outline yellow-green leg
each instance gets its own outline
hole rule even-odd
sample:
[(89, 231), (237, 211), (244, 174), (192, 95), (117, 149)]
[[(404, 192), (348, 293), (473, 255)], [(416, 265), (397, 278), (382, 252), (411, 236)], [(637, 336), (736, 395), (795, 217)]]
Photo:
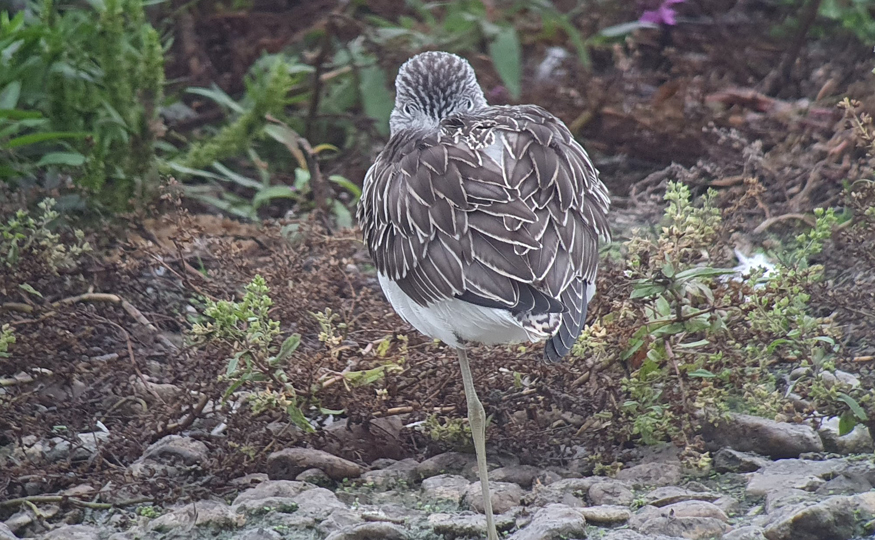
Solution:
[(457, 352), (462, 375), (468, 410), (468, 416), (475, 448), (479, 476), (481, 483), (484, 511), (486, 516), (488, 540), (499, 540), (494, 523), (488, 480), (485, 441), (485, 424), (486, 418), (485, 411), (477, 395), (473, 384), (473, 380), (465, 349), (459, 348)]

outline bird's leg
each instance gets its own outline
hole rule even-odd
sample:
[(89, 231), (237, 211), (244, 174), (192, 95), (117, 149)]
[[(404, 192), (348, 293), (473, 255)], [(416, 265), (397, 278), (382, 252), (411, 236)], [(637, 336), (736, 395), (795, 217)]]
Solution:
[(490, 493), (488, 483), (488, 475), (485, 442), (485, 422), (486, 418), (485, 411), (475, 391), (473, 380), (465, 349), (460, 347), (457, 351), (467, 403), (469, 422), (474, 443), (483, 500), (484, 511), (486, 516), (488, 540), (498, 540), (497, 532), (494, 524)]

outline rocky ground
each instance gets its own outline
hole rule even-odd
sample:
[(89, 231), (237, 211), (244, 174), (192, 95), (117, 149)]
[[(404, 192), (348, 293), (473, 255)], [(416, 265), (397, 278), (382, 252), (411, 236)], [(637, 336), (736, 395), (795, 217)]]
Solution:
[[(864, 428), (839, 438), (836, 427), (813, 428), (736, 415), (709, 437), (713, 458), (694, 470), (681, 464), (674, 446), (637, 450), (635, 459), (613, 474), (581, 475), (573, 465), (564, 468), (523, 465), (510, 456), (491, 456), (492, 499), (499, 530), (513, 540), (550, 540), (584, 538), (611, 540), (725, 539), (730, 540), (846, 540), (870, 537), (875, 531), (875, 464), (872, 439)], [(0, 524), (0, 539), (38, 538), (42, 540), (118, 540), (199, 539), (259, 540), (290, 539), (366, 540), (482, 538), (485, 528), (473, 454), (443, 452), (424, 461), (377, 459), (368, 468), (314, 448), (286, 448), (270, 454), (265, 472), (243, 475), (231, 482), (233, 489), (223, 495), (175, 506), (154, 506), (140, 493), (116, 493), (110, 504), (66, 503), (93, 497), (100, 488), (88, 484), (74, 487), (56, 496), (30, 497), (19, 512)], [(144, 455), (125, 471), (132, 477), (148, 475), (187, 479), (201, 475), (210, 458), (206, 444), (188, 436), (170, 435), (149, 446)], [(82, 435), (81, 447), (35, 445), (15, 451), (46, 459), (63, 459), (78, 451), (84, 459), (99, 445), (100, 434)], [(63, 515), (62, 524), (48, 525)]]

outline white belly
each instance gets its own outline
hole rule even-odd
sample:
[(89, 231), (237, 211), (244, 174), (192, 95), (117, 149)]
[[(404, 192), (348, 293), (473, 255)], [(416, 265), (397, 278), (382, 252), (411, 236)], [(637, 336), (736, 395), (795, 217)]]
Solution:
[(452, 347), (460, 348), (468, 341), (490, 345), (536, 341), (543, 336), (532, 335), (525, 330), (520, 322), (507, 310), (479, 306), (455, 299), (435, 303), (426, 307), (421, 306), (408, 297), (399, 286), (382, 274), (378, 272), (378, 280), (386, 297), (397, 313), (405, 320), (426, 336), (439, 340)]

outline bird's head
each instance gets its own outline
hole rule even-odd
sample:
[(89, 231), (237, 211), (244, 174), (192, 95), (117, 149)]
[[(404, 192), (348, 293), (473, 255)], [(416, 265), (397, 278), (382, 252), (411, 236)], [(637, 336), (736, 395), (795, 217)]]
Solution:
[(414, 56), (401, 66), (396, 81), (396, 96), (394, 108), (390, 117), (390, 127), (392, 134), (406, 129), (429, 130), (437, 128), (441, 120), (453, 114), (477, 111), (487, 106), (484, 94), (477, 82), (473, 68), (465, 59), (453, 54), (442, 52), (426, 52)]

